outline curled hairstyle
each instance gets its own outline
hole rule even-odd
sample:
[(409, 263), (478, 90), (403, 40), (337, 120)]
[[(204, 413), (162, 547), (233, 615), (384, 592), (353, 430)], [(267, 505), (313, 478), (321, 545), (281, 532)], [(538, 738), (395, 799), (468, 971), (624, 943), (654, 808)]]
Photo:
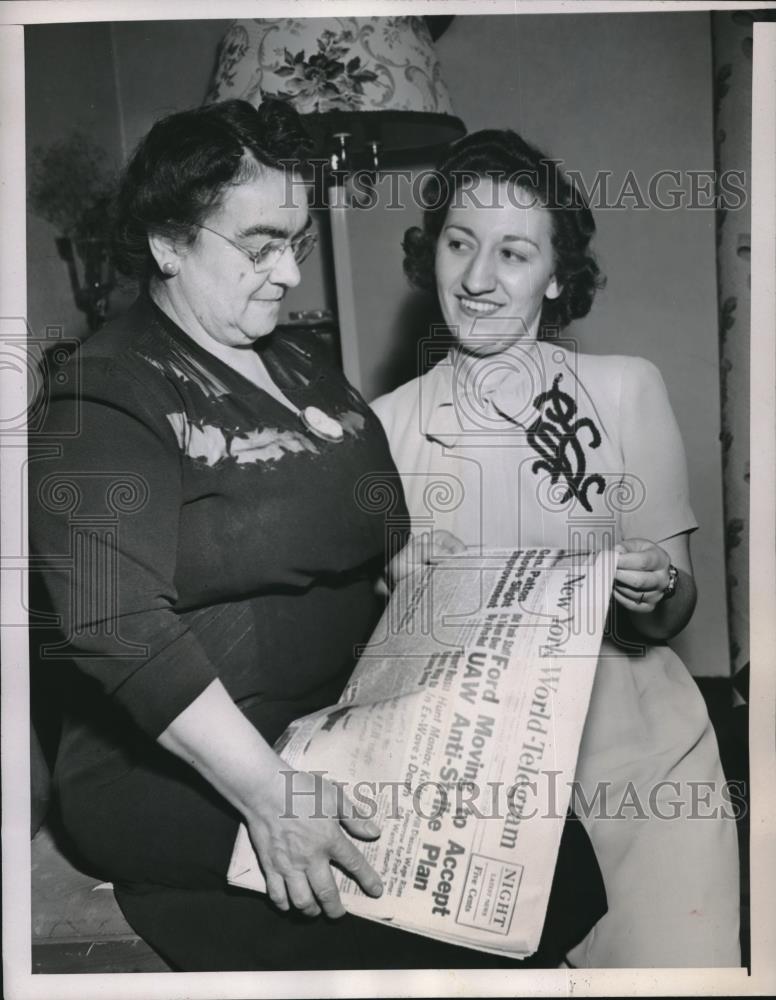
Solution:
[(262, 167), (290, 171), (312, 146), (295, 109), (282, 101), (267, 99), (257, 109), (244, 100), (228, 100), (169, 115), (155, 123), (136, 149), (123, 174), (117, 202), (114, 232), (114, 258), (119, 271), (144, 283), (159, 272), (148, 243), (148, 234), (155, 233), (190, 246), (197, 236), (196, 225), (218, 206), (227, 188), (253, 179)]
[(605, 282), (594, 257), (588, 248), (596, 227), (584, 197), (572, 180), (564, 175), (557, 162), (550, 159), (511, 130), (482, 130), (466, 136), (454, 144), (446, 157), (429, 176), (422, 189), (423, 225), (406, 230), (403, 244), (405, 273), (415, 287), (430, 291), (435, 289), (435, 257), (436, 245), (449, 209), (476, 178), (488, 178), (494, 181), (515, 184), (530, 192), (538, 203), (550, 211), (555, 275), (563, 290), (556, 299), (543, 299), (540, 327), (563, 327), (589, 313), (596, 290)]

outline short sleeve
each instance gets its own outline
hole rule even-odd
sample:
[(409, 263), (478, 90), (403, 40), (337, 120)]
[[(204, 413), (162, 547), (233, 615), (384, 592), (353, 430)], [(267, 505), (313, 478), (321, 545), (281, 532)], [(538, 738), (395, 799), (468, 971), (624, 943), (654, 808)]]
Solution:
[(678, 534), (695, 530), (698, 525), (690, 505), (686, 455), (679, 428), (672, 410), (663, 378), (655, 365), (645, 359), (628, 358), (623, 370), (619, 408), (619, 423), (626, 476), (633, 477), (635, 508), (622, 513), (622, 531), (625, 538), (639, 537), (658, 542)]
[[(53, 658), (67, 658), (96, 682), (104, 694), (122, 706), (139, 727), (155, 739), (217, 676), (205, 652), (174, 610), (177, 597), (174, 581), (181, 500), (180, 460), (173, 433), (146, 403), (150, 392), (132, 376), (104, 358), (81, 362), (81, 387), (77, 398), (62, 391), (51, 399), (43, 436), (32, 440), (29, 485), (30, 546), (50, 611), (57, 617), (60, 646)], [(56, 640), (49, 634), (39, 658), (50, 661)], [(74, 411), (77, 415), (77, 433), (72, 433)]]

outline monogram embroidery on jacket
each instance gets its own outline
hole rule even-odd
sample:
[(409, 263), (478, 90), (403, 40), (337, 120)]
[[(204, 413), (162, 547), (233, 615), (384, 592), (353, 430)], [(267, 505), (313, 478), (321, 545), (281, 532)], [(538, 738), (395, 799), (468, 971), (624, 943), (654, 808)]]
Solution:
[(562, 475), (568, 488), (562, 498), (563, 504), (574, 495), (587, 511), (593, 511), (587, 496), (590, 487), (595, 485), (600, 495), (605, 487), (604, 477), (597, 474), (586, 475), (586, 457), (579, 435), (581, 431), (589, 432), (588, 448), (598, 448), (601, 442), (600, 432), (590, 418), (573, 419), (578, 409), (574, 399), (560, 389), (559, 384), (563, 376), (560, 372), (554, 378), (552, 388), (536, 397), (533, 404), (540, 414), (527, 431), (529, 444), (543, 457), (532, 464), (532, 471), (547, 470), (554, 485)]

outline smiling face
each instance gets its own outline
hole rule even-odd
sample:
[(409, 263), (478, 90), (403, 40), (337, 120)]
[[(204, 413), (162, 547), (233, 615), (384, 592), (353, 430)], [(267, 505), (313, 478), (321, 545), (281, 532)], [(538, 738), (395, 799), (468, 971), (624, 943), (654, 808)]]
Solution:
[(509, 186), (484, 177), (459, 197), (449, 209), (436, 246), (435, 269), (438, 296), (445, 321), (453, 331), (460, 346), (471, 354), (490, 355), (504, 351), (517, 340), (537, 337), (544, 298), (557, 298), (561, 291), (554, 275), (554, 257), (552, 245), (552, 221), (549, 211), (539, 203), (533, 193), (513, 184)]
[(280, 304), (287, 290), (300, 282), (300, 272), (292, 251), (287, 248), (271, 270), (256, 273), (252, 261), (227, 239), (250, 251), (257, 251), (271, 239), (287, 239), (304, 231), (308, 221), (307, 199), (301, 182), (293, 186), (293, 199), (288, 196), (292, 189), (283, 171), (262, 167), (252, 179), (227, 189), (220, 205), (202, 221), (210, 229), (199, 229), (193, 246), (174, 250), (175, 276), (164, 284), (180, 324), (196, 339), (209, 338), (226, 347), (248, 347), (271, 332), (277, 324)]

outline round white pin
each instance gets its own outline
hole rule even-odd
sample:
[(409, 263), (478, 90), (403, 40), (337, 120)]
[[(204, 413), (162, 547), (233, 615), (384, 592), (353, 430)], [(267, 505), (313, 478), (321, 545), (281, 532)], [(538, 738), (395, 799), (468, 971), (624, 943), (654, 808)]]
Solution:
[(300, 418), (307, 429), (320, 438), (332, 441), (341, 441), (344, 435), (343, 427), (339, 422), (325, 414), (322, 410), (314, 406), (309, 406), (300, 412)]

